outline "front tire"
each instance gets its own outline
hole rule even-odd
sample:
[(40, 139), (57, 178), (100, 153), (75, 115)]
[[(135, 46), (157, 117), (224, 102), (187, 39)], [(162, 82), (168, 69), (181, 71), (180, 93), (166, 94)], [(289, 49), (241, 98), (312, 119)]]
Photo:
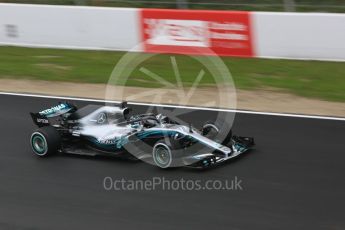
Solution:
[[(202, 128), (202, 135), (212, 140), (214, 140), (218, 142), (223, 145), (226, 145), (231, 141), (232, 137), (232, 132), (231, 128), (228, 132), (224, 133), (224, 129), (221, 128), (223, 124), (220, 125), (213, 122), (207, 121)], [(217, 141), (218, 137), (221, 140)]]
[(55, 128), (50, 126), (46, 126), (38, 129), (31, 136), (30, 141), (32, 150), (36, 155), (40, 157), (44, 157), (55, 154), (60, 146), (60, 136), (58, 132)]
[(214, 123), (209, 121), (205, 123), (202, 128), (202, 135), (210, 139), (215, 139), (218, 134), (220, 130), (218, 126)]

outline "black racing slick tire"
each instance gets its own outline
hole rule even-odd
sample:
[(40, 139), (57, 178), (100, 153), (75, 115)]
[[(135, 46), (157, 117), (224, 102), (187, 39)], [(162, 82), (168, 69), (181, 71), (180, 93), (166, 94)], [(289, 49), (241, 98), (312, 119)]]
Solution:
[(221, 128), (223, 126), (210, 121), (207, 121), (203, 126), (201, 132), (202, 130), (202, 135), (212, 140), (217, 141), (218, 138), (219, 140), (218, 142), (222, 144), (222, 145), (226, 145), (231, 141), (232, 135), (232, 130), (230, 129), (225, 133), (224, 134), (225, 130)]
[(30, 140), (32, 150), (36, 155), (40, 157), (44, 157), (52, 155), (56, 153), (57, 153), (61, 143), (61, 139), (59, 134), (57, 130), (53, 127), (51, 126), (47, 126), (38, 129), (34, 132), (32, 134)]
[(215, 138), (218, 134), (220, 130), (220, 128), (214, 123), (209, 121), (205, 123), (202, 128), (202, 135), (210, 139), (211, 139)]

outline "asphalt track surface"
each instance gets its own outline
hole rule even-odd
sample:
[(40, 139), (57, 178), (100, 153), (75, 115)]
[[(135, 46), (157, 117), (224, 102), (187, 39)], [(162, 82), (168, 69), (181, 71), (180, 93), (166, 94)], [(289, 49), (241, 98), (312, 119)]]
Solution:
[[(40, 98), (0, 95), (0, 116), (1, 137), (0, 162), (0, 229), (290, 229), (345, 229), (345, 185), (344, 181), (345, 169), (344, 165), (345, 159), (345, 121), (340, 121), (243, 114), (236, 114), (233, 132), (242, 135), (255, 136), (257, 145), (255, 150), (235, 160), (215, 169), (204, 171), (182, 168), (170, 170), (162, 170), (145, 163), (106, 158), (80, 157), (60, 155), (45, 159), (39, 159), (30, 152), (29, 137), (34, 127), (27, 112), (40, 110), (55, 104), (58, 100)], [(152, 191), (106, 191), (103, 186), (103, 179), (108, 176), (114, 179), (139, 180), (151, 180), (156, 177), (174, 180), (232, 180), (235, 176), (242, 181), (242, 190), (184, 191), (186, 190), (169, 191), (160, 189)], [(199, 111), (188, 115), (186, 119), (199, 124), (209, 119), (213, 112), (209, 111)], [(135, 106), (134, 110), (141, 111), (143, 106)], [(77, 105), (81, 106), (87, 103), (78, 101)]]

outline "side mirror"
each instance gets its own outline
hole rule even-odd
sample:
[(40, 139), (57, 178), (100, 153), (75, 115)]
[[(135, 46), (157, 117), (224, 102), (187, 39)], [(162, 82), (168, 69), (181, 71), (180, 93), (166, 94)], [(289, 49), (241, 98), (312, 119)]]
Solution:
[(185, 136), (185, 135), (178, 133), (177, 132), (174, 136), (174, 140), (180, 140), (184, 138)]

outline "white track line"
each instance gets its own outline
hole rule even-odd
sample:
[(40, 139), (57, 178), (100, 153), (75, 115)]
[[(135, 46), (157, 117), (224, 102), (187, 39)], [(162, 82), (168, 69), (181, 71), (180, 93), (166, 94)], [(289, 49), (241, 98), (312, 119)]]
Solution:
[[(190, 106), (168, 105), (162, 104), (155, 104), (135, 102), (130, 102), (127, 104), (137, 105), (152, 106), (156, 106), (172, 108), (196, 109), (199, 110), (210, 111), (231, 112), (247, 114), (264, 115), (276, 116), (289, 117), (303, 118), (318, 119), (330, 120), (345, 121), (344, 117), (319, 116), (313, 115), (294, 114), (284, 113), (262, 112), (242, 110), (223, 109), (213, 108), (198, 107)], [(34, 94), (18, 93), (4, 92), (0, 92), (0, 95), (18, 96), (27, 97), (43, 98), (56, 99), (68, 100), (81, 101), (93, 102), (116, 103), (122, 103), (119, 101), (113, 101), (97, 99), (84, 98), (72, 97), (58, 96), (54, 96)]]

